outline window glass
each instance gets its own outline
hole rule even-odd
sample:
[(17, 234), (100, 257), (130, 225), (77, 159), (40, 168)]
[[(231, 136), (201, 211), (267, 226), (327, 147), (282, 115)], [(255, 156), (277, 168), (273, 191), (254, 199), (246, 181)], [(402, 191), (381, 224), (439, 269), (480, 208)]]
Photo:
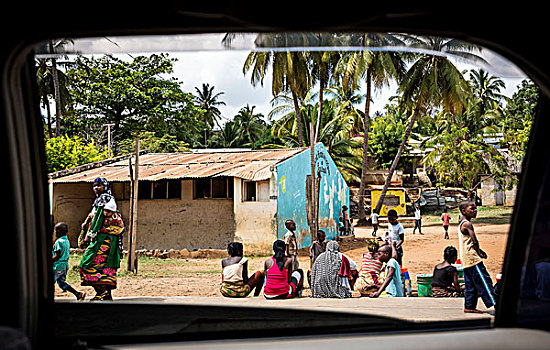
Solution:
[[(114, 296), (135, 297), (166, 296), (212, 298), (212, 302), (228, 301), (220, 296), (221, 257), (226, 257), (229, 242), (243, 242), (245, 255), (250, 252), (249, 275), (260, 269), (272, 253), (273, 242), (287, 234), (286, 220), (295, 220), (299, 266), (306, 275), (313, 265), (308, 253), (315, 240), (310, 231), (315, 228), (324, 231), (328, 242), (345, 232), (351, 238), (339, 241), (341, 250), (357, 269), (349, 282), (352, 298), (366, 302), (353, 310), (367, 314), (419, 320), (422, 304), (435, 295), (444, 307), (430, 309), (430, 320), (493, 320), (492, 308), (479, 299), (477, 305), (483, 314), (464, 314), (467, 267), (463, 261), (460, 203), (468, 199), (477, 206), (477, 215), (472, 221), (481, 249), (488, 254), (483, 260), (487, 285), (497, 296), (501, 277), (509, 228), (538, 99), (539, 89), (513, 64), (488, 49), (453, 39), (397, 33), (221, 33), (154, 37), (110, 37), (63, 40), (36, 48), (36, 62), (52, 188), (53, 217), (79, 228), (95, 197), (71, 186), (93, 181), (99, 172), (115, 183), (114, 194), (118, 201), (129, 199), (128, 159), (118, 162), (118, 155), (134, 158), (136, 135), (144, 152), (140, 157), (139, 199), (174, 199), (138, 202), (137, 243), (143, 275), (123, 273), (126, 260), (121, 264)], [(397, 301), (395, 309), (369, 308), (374, 300), (359, 299), (374, 282), (367, 275), (373, 247), (401, 236), (388, 234), (388, 210), (397, 207), (405, 238), (397, 260), (402, 284), (393, 288), (408, 297)], [(545, 271), (545, 254), (545, 203), (540, 204), (536, 250), (530, 251), (525, 281)], [(59, 143), (84, 142), (82, 165), (101, 164), (101, 169), (78, 170), (57, 159), (72, 159), (72, 154), (58, 155)], [(458, 275), (459, 285), (432, 289), (432, 281), (441, 263)], [(60, 76), (63, 118), (57, 119), (51, 113), (56, 110), (52, 70), (55, 62)], [(306, 281), (302, 301), (314, 310), (311, 285)], [(171, 285), (187, 288), (152, 288), (144, 276)], [(457, 251), (455, 260), (445, 261), (445, 250), (451, 246)], [(68, 274), (73, 285), (81, 284), (77, 267)], [(524, 287), (533, 301), (536, 282)], [(55, 138), (58, 119), (65, 139)], [(311, 176), (313, 165), (316, 179), (306, 186), (306, 176)], [(129, 224), (130, 212), (125, 207), (121, 217)], [(379, 202), (384, 204), (377, 216), (370, 217)], [(68, 297), (56, 287), (56, 301)], [(384, 200), (377, 201), (383, 187), (388, 186)], [(242, 298), (262, 306), (263, 299)], [(115, 155), (112, 159), (103, 154), (109, 148)], [(421, 216), (415, 216), (415, 205), (420, 206)], [(76, 265), (83, 256), (70, 257)], [(420, 310), (412, 317), (406, 310)], [(313, 156), (309, 154), (312, 141), (315, 148)]]

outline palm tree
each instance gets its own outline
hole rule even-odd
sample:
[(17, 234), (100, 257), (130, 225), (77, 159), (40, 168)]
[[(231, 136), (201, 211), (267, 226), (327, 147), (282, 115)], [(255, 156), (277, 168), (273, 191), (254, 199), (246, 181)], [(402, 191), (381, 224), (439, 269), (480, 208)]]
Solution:
[[(360, 182), (361, 157), (361, 138), (354, 136), (357, 117), (352, 113), (341, 113), (342, 109), (339, 105), (339, 101), (336, 99), (332, 100), (324, 100), (324, 105), (320, 126), (319, 141), (323, 143), (326, 147), (328, 152), (346, 181), (350, 182)], [(286, 115), (274, 122), (272, 130), (273, 135), (282, 140), (287, 147), (297, 147), (298, 143), (294, 121), (290, 116)], [(306, 100), (301, 109), (301, 114), (305, 122), (309, 123), (318, 118), (319, 112), (318, 104), (306, 103), (310, 100)], [(307, 128), (304, 133), (304, 139), (305, 143), (310, 143), (312, 136)]]
[(507, 98), (501, 94), (501, 89), (505, 89), (505, 85), (504, 81), (491, 75), (482, 69), (470, 70), (470, 82), (474, 96), (480, 101), (481, 113), (482, 115), (486, 111), (499, 108), (501, 105), (501, 101)]
[[(391, 79), (398, 81), (403, 77), (405, 70), (405, 56), (396, 52), (386, 51), (372, 51), (360, 50), (362, 51), (352, 52), (345, 56), (341, 63), (340, 71), (342, 76), (342, 83), (345, 85), (357, 86), (361, 81), (365, 81), (366, 87), (366, 95), (364, 113), (362, 172), (359, 193), (358, 214), (359, 220), (365, 220), (365, 215), (364, 200), (366, 188), (368, 165), (368, 146), (369, 140), (368, 136), (370, 127), (370, 108), (372, 87), (379, 89), (388, 85)], [(364, 34), (359, 36), (355, 39), (360, 46), (383, 45), (390, 43), (400, 42), (398, 38), (390, 35), (372, 34)]]
[(242, 108), (234, 118), (235, 127), (240, 135), (241, 145), (245, 146), (253, 147), (255, 142), (259, 140), (266, 125), (262, 114), (254, 112), (255, 106), (250, 107), (248, 104), (247, 106)]
[[(251, 72), (251, 83), (255, 86), (259, 83), (262, 85), (268, 71), (271, 67), (272, 75), (272, 95), (276, 96), (284, 92), (290, 92), (293, 101), (298, 130), (298, 136), (299, 146), (303, 147), (303, 141), (302, 130), (303, 128), (299, 102), (307, 92), (311, 84), (311, 80), (308, 74), (307, 61), (303, 52), (291, 51), (257, 51), (249, 54), (243, 67), (243, 73)], [(258, 45), (288, 46), (289, 41), (294, 41), (295, 37), (287, 34), (264, 35), (259, 36), (257, 40)]]
[[(54, 96), (56, 111), (56, 135), (60, 136), (60, 116), (67, 113), (71, 107), (71, 97), (68, 88), (69, 84), (69, 80), (63, 71), (57, 69), (57, 63), (55, 59), (41, 59), (43, 58), (37, 60), (37, 82), (40, 100), (47, 113), (47, 122), (48, 136), (53, 137), (50, 104), (50, 96)], [(54, 72), (54, 64), (56, 68)]]
[[(413, 126), (419, 115), (431, 107), (439, 107), (452, 113), (460, 113), (465, 107), (469, 90), (467, 81), (452, 62), (445, 56), (421, 53), (407, 72), (399, 87), (401, 98), (402, 108), (413, 112), (397, 153), (391, 166), (375, 210), (379, 212), (384, 201), (385, 195), (402, 153), (407, 142)], [(457, 41), (434, 37), (408, 37), (407, 39), (413, 41), (414, 46), (419, 45), (437, 52), (445, 51), (461, 57), (470, 56), (478, 57), (471, 53), (475, 47)]]
[(208, 124), (211, 128), (216, 124), (220, 130), (222, 129), (220, 126), (219, 121), (221, 118), (221, 113), (217, 106), (225, 105), (225, 102), (219, 100), (220, 96), (224, 94), (224, 92), (221, 92), (214, 94), (215, 87), (208, 84), (203, 83), (201, 89), (195, 87), (197, 94), (195, 100), (199, 107), (205, 111), (204, 120), (205, 126)]
[[(331, 51), (313, 51), (308, 53), (308, 56), (310, 60), (311, 74), (315, 82), (319, 83), (319, 92), (318, 96), (319, 100), (319, 106), (318, 115), (315, 122), (315, 133), (313, 138), (313, 142), (316, 143), (319, 139), (320, 126), (323, 109), (324, 92), (333, 78), (339, 60), (341, 56), (341, 52)], [(317, 39), (315, 44), (319, 47), (330, 44), (331, 43), (325, 43), (327, 35), (317, 34), (319, 35), (315, 35)]]
[(220, 132), (214, 136), (213, 145), (214, 143), (215, 147), (228, 148), (241, 147), (241, 136), (234, 121), (227, 121), (224, 125)]
[[(51, 61), (51, 71), (53, 82), (53, 87), (54, 95), (56, 110), (56, 136), (61, 136), (61, 121), (62, 107), (60, 82), (59, 79), (57, 65), (57, 60), (56, 56), (52, 56)], [(60, 39), (62, 40), (52, 41), (48, 41), (48, 48), (53, 55), (56, 51), (56, 49), (64, 46), (73, 41), (69, 39)]]

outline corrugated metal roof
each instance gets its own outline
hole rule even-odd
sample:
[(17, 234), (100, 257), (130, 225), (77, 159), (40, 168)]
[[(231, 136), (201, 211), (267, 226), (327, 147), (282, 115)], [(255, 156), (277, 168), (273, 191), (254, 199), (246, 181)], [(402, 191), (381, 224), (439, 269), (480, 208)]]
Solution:
[[(139, 179), (152, 181), (166, 179), (202, 178), (221, 176), (228, 176), (257, 181), (270, 179), (271, 175), (271, 167), (306, 150), (308, 148), (294, 148), (292, 149), (285, 149), (246, 151), (234, 151), (191, 153), (156, 153), (140, 155)], [(88, 169), (53, 178), (52, 183), (91, 182), (98, 177), (105, 177), (111, 182), (122, 182), (129, 181), (129, 160), (126, 159)]]

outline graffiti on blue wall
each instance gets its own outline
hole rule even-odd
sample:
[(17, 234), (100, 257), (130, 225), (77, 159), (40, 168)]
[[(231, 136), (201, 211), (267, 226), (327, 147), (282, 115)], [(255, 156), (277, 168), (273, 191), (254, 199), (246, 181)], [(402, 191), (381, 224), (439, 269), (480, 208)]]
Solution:
[[(292, 218), (296, 223), (296, 231), (299, 248), (308, 247), (311, 243), (311, 237), (307, 220), (306, 203), (306, 190), (305, 186), (307, 175), (311, 175), (311, 163), (310, 150), (309, 149), (279, 164), (276, 168), (278, 189), (277, 202), (277, 238), (282, 238), (286, 232), (285, 221)], [(315, 147), (315, 156), (316, 172), (321, 174), (319, 201), (319, 229), (325, 231), (328, 240), (337, 236), (340, 223), (341, 209), (343, 205), (349, 206), (349, 189), (341, 174), (323, 144), (319, 143)]]

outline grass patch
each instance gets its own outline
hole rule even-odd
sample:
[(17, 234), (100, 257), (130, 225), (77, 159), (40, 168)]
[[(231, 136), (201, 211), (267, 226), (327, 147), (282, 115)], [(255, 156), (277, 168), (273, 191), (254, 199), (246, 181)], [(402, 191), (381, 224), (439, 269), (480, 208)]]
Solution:
[[(221, 267), (218, 267), (220, 259), (163, 259), (154, 257), (142, 256), (138, 256), (138, 274), (126, 270), (127, 264), (127, 258), (121, 259), (120, 267), (117, 271), (117, 276), (125, 278), (155, 278), (170, 277), (185, 274), (219, 274), (221, 271)], [(79, 265), (83, 255), (82, 253), (72, 253), (69, 258), (69, 270), (67, 274), (67, 282), (71, 285), (76, 286), (80, 285)], [(178, 266), (185, 269), (176, 269)]]
[[(478, 213), (477, 217), (473, 223), (496, 224), (509, 224), (511, 220), (513, 209), (512, 207), (507, 207), (500, 206), (496, 207), (478, 207)], [(441, 215), (443, 212), (439, 213), (434, 213), (434, 212), (423, 215), (423, 221), (430, 223), (441, 223)], [(458, 219), (460, 215), (460, 212), (458, 208), (456, 208), (448, 211), (452, 218), (452, 223), (458, 223)]]

